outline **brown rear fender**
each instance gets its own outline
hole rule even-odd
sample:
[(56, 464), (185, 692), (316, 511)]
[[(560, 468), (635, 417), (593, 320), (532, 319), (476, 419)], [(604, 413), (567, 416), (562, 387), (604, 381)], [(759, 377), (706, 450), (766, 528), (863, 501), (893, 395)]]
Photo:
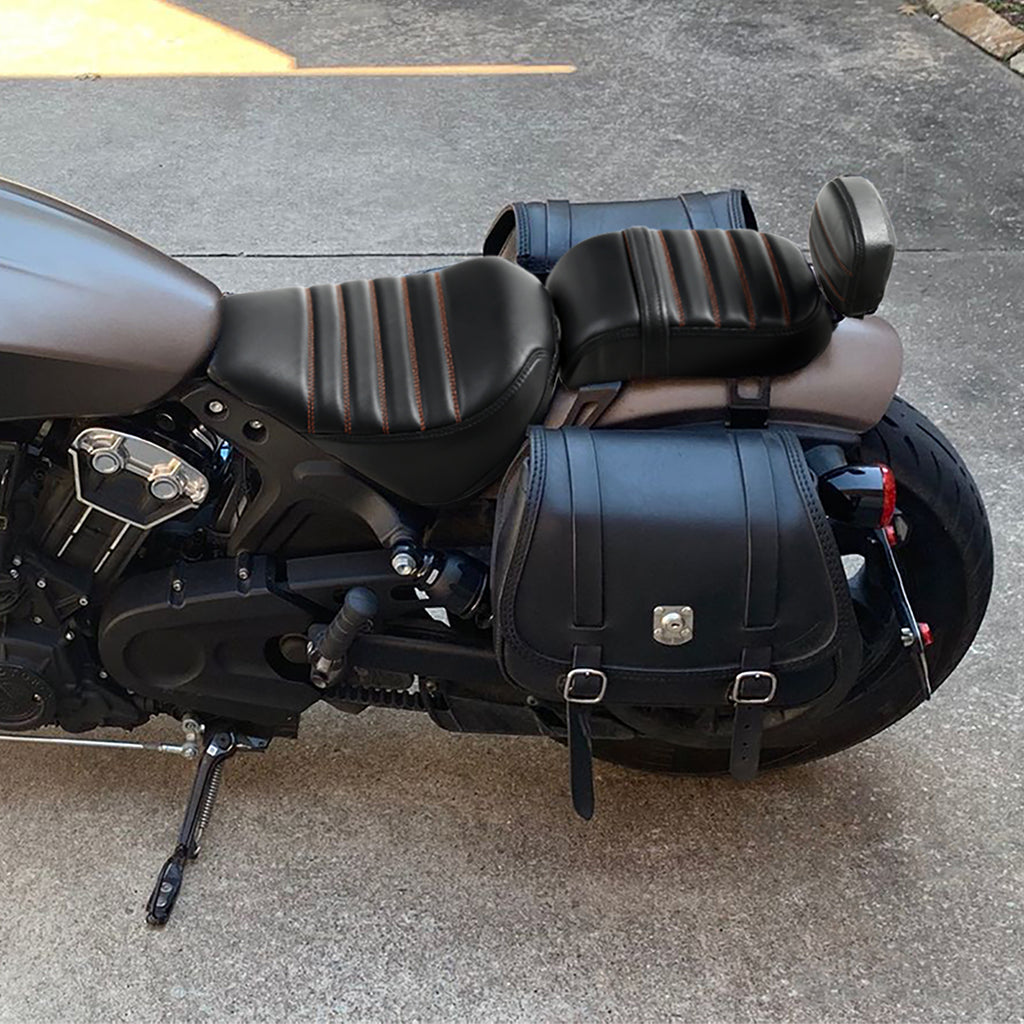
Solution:
[[(827, 348), (804, 368), (772, 379), (770, 421), (795, 424), (826, 425), (863, 434), (880, 421), (895, 394), (902, 372), (903, 350), (898, 334), (886, 320), (875, 315), (858, 319), (843, 319), (838, 325)], [(674, 415), (688, 417), (723, 410), (728, 403), (728, 386), (723, 379), (675, 379), (628, 381), (597, 421), (597, 426), (620, 426), (647, 421), (661, 421)], [(576, 397), (574, 390), (558, 389), (546, 421), (549, 426), (563, 425)]]

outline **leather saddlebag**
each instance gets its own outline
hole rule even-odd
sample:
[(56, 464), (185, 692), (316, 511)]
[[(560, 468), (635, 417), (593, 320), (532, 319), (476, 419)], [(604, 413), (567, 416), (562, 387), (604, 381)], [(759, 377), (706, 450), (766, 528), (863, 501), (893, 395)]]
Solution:
[(582, 817), (593, 813), (589, 714), (600, 704), (733, 709), (735, 717), (730, 763), (733, 776), (747, 780), (757, 773), (765, 711), (805, 707), (836, 698), (853, 682), (860, 667), (861, 644), (840, 555), (798, 439), (786, 429), (732, 429), (716, 426), (660, 431), (531, 428), (527, 442), (505, 478), (499, 500), (492, 557), (492, 579), (496, 652), (506, 677), (537, 699), (564, 704), (569, 741), (573, 801)]
[(745, 191), (731, 189), (712, 193), (692, 192), (665, 199), (592, 203), (573, 203), (562, 200), (511, 203), (499, 213), (488, 232), (482, 255), (497, 255), (513, 261), (543, 279), (570, 247), (590, 237), (639, 225), (653, 229), (757, 229), (757, 222)]

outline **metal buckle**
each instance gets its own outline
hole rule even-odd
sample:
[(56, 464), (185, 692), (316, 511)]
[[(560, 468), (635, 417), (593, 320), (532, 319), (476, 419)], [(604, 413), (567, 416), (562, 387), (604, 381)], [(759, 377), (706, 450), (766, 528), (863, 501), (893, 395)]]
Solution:
[[(740, 705), (757, 705), (770, 703), (775, 698), (777, 687), (777, 677), (770, 671), (753, 670), (740, 672), (735, 678), (728, 698), (734, 703)], [(742, 696), (740, 692), (744, 680), (763, 680), (770, 681), (770, 688), (766, 697), (746, 698)]]
[[(571, 670), (566, 676), (563, 694), (565, 702), (575, 704), (597, 704), (603, 701), (607, 687), (607, 677), (605, 673), (598, 669), (579, 667)], [(600, 688), (598, 694), (594, 697), (583, 697), (575, 696), (571, 693), (575, 680), (591, 677), (600, 681)]]

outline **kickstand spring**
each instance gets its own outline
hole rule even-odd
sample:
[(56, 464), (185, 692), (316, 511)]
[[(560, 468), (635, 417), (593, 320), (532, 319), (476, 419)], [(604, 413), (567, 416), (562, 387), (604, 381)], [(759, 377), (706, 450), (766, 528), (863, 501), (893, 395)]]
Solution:
[(199, 856), (202, 835), (210, 821), (225, 762), (238, 751), (263, 751), (269, 743), (268, 739), (222, 731), (214, 734), (206, 744), (195, 775), (174, 851), (163, 866), (147, 903), (147, 923), (156, 926), (164, 926), (169, 919), (182, 887), (185, 865)]

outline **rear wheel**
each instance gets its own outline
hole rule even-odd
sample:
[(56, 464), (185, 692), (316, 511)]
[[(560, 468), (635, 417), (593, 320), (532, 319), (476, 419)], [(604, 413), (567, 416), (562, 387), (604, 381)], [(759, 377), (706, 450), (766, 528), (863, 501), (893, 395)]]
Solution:
[[(938, 428), (909, 404), (896, 397), (882, 421), (862, 438), (857, 460), (889, 464), (898, 480), (900, 508), (910, 531), (897, 553), (910, 600), (919, 618), (930, 625), (936, 642), (927, 650), (933, 689), (948, 677), (967, 651), (981, 624), (990, 594), (993, 570), (991, 534), (981, 497), (964, 463)], [(902, 644), (886, 598), (872, 587), (866, 568), (851, 580), (865, 642), (865, 658), (858, 681), (840, 704), (826, 714), (807, 720), (782, 718), (766, 732), (761, 764), (765, 768), (814, 760), (859, 743), (898, 721), (924, 699), (918, 673)], [(625, 741), (594, 740), (594, 754), (600, 759), (649, 771), (708, 774), (727, 771), (731, 716), (727, 713), (701, 715), (666, 709), (623, 708), (617, 717), (645, 735)]]

